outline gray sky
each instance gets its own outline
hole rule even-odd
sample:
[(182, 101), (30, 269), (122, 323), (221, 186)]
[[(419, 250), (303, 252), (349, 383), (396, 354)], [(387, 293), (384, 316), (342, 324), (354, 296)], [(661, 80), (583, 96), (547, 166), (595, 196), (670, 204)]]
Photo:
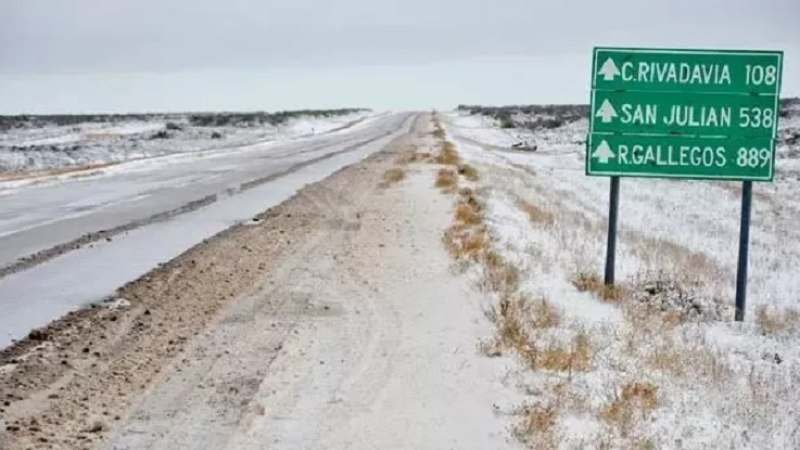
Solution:
[(591, 51), (595, 45), (785, 50), (783, 95), (800, 95), (800, 34), (797, 28), (800, 6), (799, 0), (674, 0), (670, 1), (600, 0), (568, 1), (490, 0), (260, 0), (0, 0), (0, 113), (173, 110), (268, 110), (312, 107), (367, 106), (378, 109), (445, 108), (461, 103), (588, 103)]

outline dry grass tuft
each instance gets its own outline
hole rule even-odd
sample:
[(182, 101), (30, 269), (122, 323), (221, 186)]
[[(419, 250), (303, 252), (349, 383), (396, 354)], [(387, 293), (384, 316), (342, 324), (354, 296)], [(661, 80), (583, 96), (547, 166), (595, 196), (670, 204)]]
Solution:
[(689, 358), (678, 349), (668, 348), (659, 348), (647, 357), (646, 361), (649, 366), (658, 371), (678, 377), (684, 377), (687, 373), (687, 366), (689, 362)]
[(527, 408), (525, 412), (525, 425), (524, 430), (527, 432), (541, 433), (551, 431), (557, 424), (558, 413), (556, 409), (553, 405), (549, 405), (545, 406), (537, 404)]
[(519, 297), (503, 296), (499, 302), (494, 314), (496, 318), (496, 327), (494, 339), (491, 343), (487, 343), (484, 349), (495, 354), (502, 354), (504, 351), (511, 350), (517, 351), (523, 357), (530, 347), (531, 339), (523, 321), (528, 309), (524, 298)]
[(458, 173), (463, 176), (467, 179), (471, 181), (479, 181), (479, 174), (478, 170), (469, 164), (463, 163), (458, 166)]
[(489, 250), (484, 252), (482, 260), (483, 264), (484, 276), (481, 284), (483, 288), (493, 292), (501, 293), (501, 294), (514, 292), (519, 289), (520, 272), (518, 268), (504, 260), (495, 250)]
[(463, 241), (461, 248), (462, 258), (466, 257), (468, 259), (473, 260), (477, 260), (480, 254), (484, 252), (488, 246), (488, 236), (484, 233), (477, 232), (471, 234), (465, 239)]
[[(445, 231), (443, 240), (446, 248), (452, 257), (460, 262), (481, 262), (484, 275), (481, 283), (484, 288), (494, 292), (503, 293), (512, 292), (518, 289), (520, 275), (518, 269), (514, 266), (505, 262), (498, 253), (491, 249), (491, 239), (487, 228), (483, 223), (485, 211), (485, 207), (472, 189), (464, 188), (459, 191), (460, 199), (455, 211), (455, 223)], [(447, 171), (454, 173), (449, 169), (441, 169), (440, 173)]]
[(580, 414), (586, 413), (590, 411), (588, 403), (588, 395), (579, 391), (570, 378), (562, 378), (554, 383), (550, 383), (549, 386), (544, 387), (555, 396), (555, 402), (562, 410)]
[(549, 450), (557, 448), (560, 438), (558, 435), (558, 426), (559, 411), (557, 405), (551, 404), (546, 405), (540, 404), (524, 406), (520, 412), (522, 418), (513, 429), (513, 434), (530, 448), (536, 450)]
[(723, 386), (731, 380), (732, 372), (706, 345), (692, 346), (681, 344), (675, 344), (671, 346), (661, 344), (647, 360), (648, 364), (655, 369), (676, 377), (690, 377), (697, 381), (702, 381), (714, 386)]
[[(453, 258), (460, 262), (472, 261), (477, 263), (490, 247), (490, 238), (487, 228), (483, 225), (484, 213), (484, 206), (475, 196), (474, 192), (467, 187), (459, 191), (460, 199), (454, 215), (455, 223), (445, 231), (443, 238), (445, 247)], [(440, 174), (444, 171), (451, 171), (447, 169), (441, 169)]]
[(463, 188), (465, 189), (461, 189), (459, 193), (461, 197), (461, 203), (467, 205), (473, 209), (481, 215), (485, 212), (485, 208), (484, 203), (480, 201), (472, 190), (468, 188)]
[(380, 183), (380, 187), (387, 188), (391, 186), (400, 182), (405, 179), (406, 175), (404, 170), (399, 168), (392, 168), (384, 173), (383, 181)]
[(468, 188), (465, 188), (460, 190), (459, 194), (461, 198), (456, 208), (455, 218), (457, 222), (463, 223), (467, 225), (480, 225), (483, 221), (485, 209), (483, 203), (479, 201), (472, 190)]
[(552, 213), (541, 208), (523, 199), (518, 199), (517, 204), (520, 209), (528, 215), (531, 221), (535, 224), (552, 225), (555, 221), (555, 217)]
[(461, 243), (467, 234), (469, 227), (463, 224), (456, 224), (446, 229), (443, 235), (442, 240), (445, 248), (450, 256), (459, 261)]
[(770, 309), (761, 304), (756, 310), (756, 323), (763, 335), (767, 335), (778, 334), (787, 331), (800, 329), (800, 311), (793, 308), (788, 308), (783, 310), (779, 310), (775, 308)]
[(562, 318), (561, 312), (543, 297), (533, 302), (531, 309), (531, 324), (534, 328), (541, 329), (556, 328), (561, 324)]
[(571, 373), (588, 371), (591, 367), (593, 351), (588, 335), (581, 330), (567, 346), (553, 340), (541, 348), (536, 344), (531, 334), (532, 331), (553, 328), (560, 324), (561, 314), (544, 299), (532, 303), (526, 296), (519, 294), (509, 294), (501, 296), (497, 309), (492, 312), (497, 327), (493, 341), (483, 343), (481, 347), (485, 355), (495, 356), (507, 351), (514, 351), (532, 370), (547, 370)]
[(702, 382), (717, 386), (723, 386), (730, 378), (730, 371), (714, 352), (713, 347), (708, 346), (703, 334), (695, 334), (686, 329), (676, 330), (674, 323), (665, 319), (671, 314), (653, 310), (649, 306), (634, 303), (626, 305), (623, 311), (626, 324), (620, 339), (623, 343), (623, 351), (638, 361), (643, 361), (647, 367), (664, 375), (676, 378), (690, 378), (696, 382)]
[(629, 382), (623, 386), (621, 394), (616, 396), (612, 402), (601, 410), (600, 414), (600, 418), (617, 429), (622, 437), (628, 437), (637, 423), (646, 420), (648, 414), (654, 410), (659, 406), (658, 387), (648, 382)]
[(597, 292), (603, 286), (603, 282), (600, 278), (600, 276), (595, 273), (586, 271), (578, 271), (573, 275), (572, 284), (581, 292)]
[(436, 156), (434, 162), (438, 164), (450, 165), (457, 166), (461, 161), (459, 156), (455, 149), (455, 147), (451, 141), (443, 141), (439, 152)]
[(444, 192), (449, 193), (454, 191), (457, 187), (458, 180), (456, 172), (450, 169), (443, 169), (445, 168), (439, 170), (436, 181), (435, 186), (439, 188)]
[(471, 261), (475, 262), (479, 261), (489, 246), (489, 238), (488, 234), (483, 226), (474, 227), (464, 223), (458, 223), (448, 228), (444, 233), (443, 240), (445, 247), (450, 255), (457, 261), (462, 263)]
[(455, 217), (458, 222), (463, 223), (467, 225), (479, 225), (483, 219), (480, 213), (471, 207), (467, 204), (462, 203), (457, 206), (456, 210)]
[(619, 303), (625, 298), (625, 291), (622, 287), (615, 285), (606, 285), (597, 273), (585, 271), (579, 271), (573, 276), (572, 283), (580, 292), (591, 292), (595, 294), (603, 300), (610, 302)]
[(529, 362), (534, 370), (540, 370), (540, 369), (563, 372), (571, 374), (577, 372), (585, 372), (591, 369), (592, 363), (593, 351), (588, 334), (582, 331), (576, 334), (571, 343), (567, 346), (552, 342), (537, 355), (536, 359)]
[(662, 322), (668, 329), (672, 329), (686, 321), (686, 314), (681, 311), (667, 311), (660, 315)]

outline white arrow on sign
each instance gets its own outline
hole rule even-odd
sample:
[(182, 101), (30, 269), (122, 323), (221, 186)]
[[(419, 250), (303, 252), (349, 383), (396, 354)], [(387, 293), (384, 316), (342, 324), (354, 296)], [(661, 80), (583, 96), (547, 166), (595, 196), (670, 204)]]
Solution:
[(600, 117), (603, 123), (608, 123), (618, 116), (618, 115), (615, 109), (608, 99), (605, 99), (596, 113), (596, 117)]
[(613, 81), (616, 75), (620, 75), (620, 71), (611, 57), (609, 57), (602, 66), (598, 73), (599, 75), (603, 75), (604, 81)]
[(598, 159), (600, 163), (604, 164), (608, 163), (609, 159), (613, 158), (617, 155), (614, 154), (606, 140), (603, 140), (592, 154), (592, 157)]

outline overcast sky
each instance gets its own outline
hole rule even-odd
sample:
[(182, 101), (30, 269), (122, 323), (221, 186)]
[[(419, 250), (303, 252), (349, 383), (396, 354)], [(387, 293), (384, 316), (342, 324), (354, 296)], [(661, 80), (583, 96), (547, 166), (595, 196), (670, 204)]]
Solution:
[(457, 104), (588, 103), (592, 47), (602, 45), (785, 50), (783, 95), (800, 95), (800, 0), (572, 0), (237, 0), (0, 0), (0, 113), (88, 112), (92, 111), (271, 110), (313, 107), (366, 106), (378, 109), (448, 108)]

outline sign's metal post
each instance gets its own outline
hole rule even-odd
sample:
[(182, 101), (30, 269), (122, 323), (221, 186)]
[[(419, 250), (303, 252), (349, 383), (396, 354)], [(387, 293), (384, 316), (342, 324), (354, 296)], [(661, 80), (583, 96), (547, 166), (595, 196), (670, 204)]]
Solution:
[(613, 285), (615, 281), (615, 260), (617, 236), (617, 231), (619, 199), (619, 195), (620, 177), (611, 177), (610, 184), (610, 196), (608, 226), (607, 251), (606, 260), (604, 283), (609, 286)]
[(752, 198), (752, 181), (743, 182), (741, 209), (739, 250), (736, 284), (735, 311), (735, 321), (740, 322), (744, 320), (746, 304), (749, 240)]

